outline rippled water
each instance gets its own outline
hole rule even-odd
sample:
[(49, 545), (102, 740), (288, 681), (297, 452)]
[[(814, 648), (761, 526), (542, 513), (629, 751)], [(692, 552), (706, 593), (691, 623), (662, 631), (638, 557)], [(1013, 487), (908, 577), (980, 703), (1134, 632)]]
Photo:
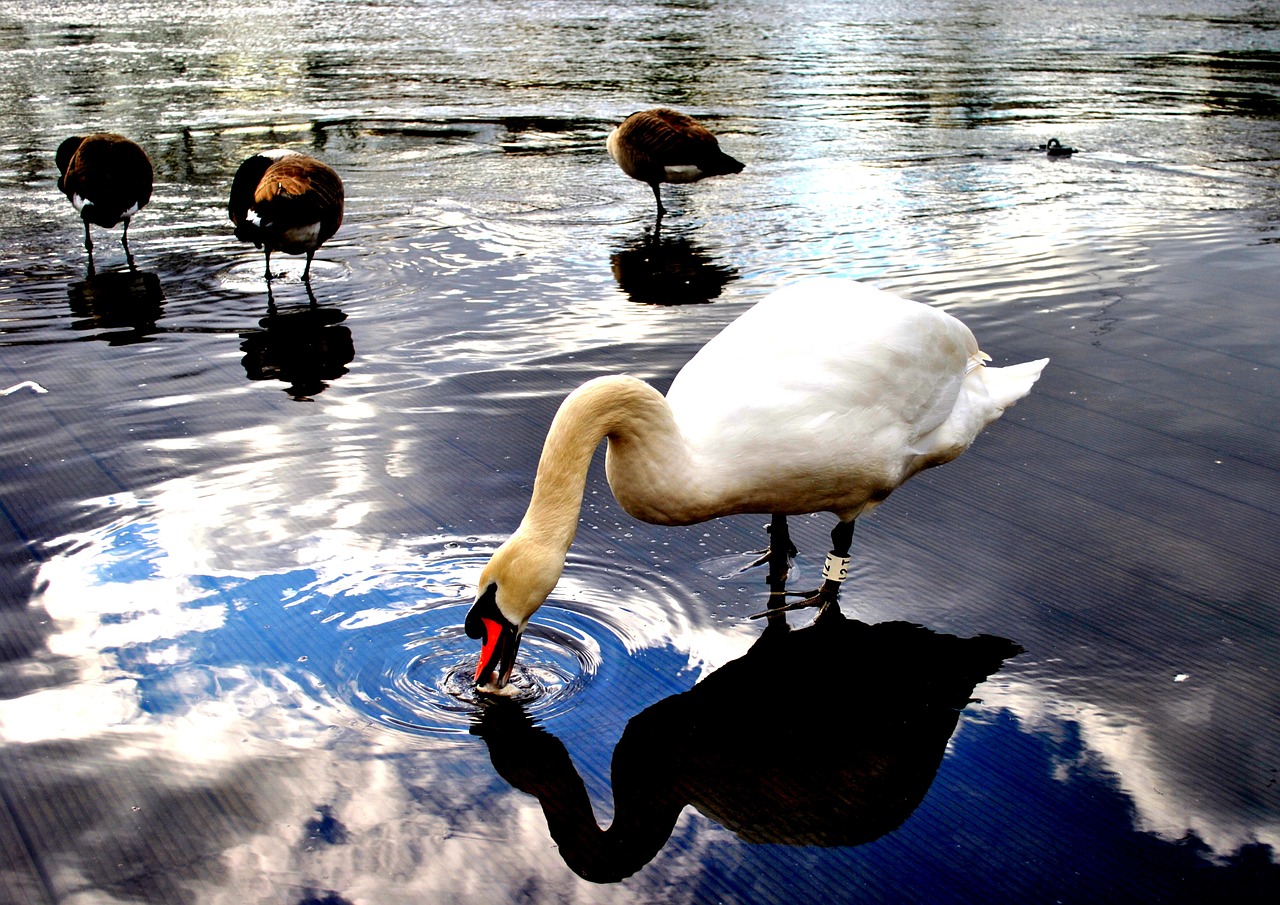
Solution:
[[(1267, 3), (1062, 3), (1027, 10), (959, 2), (310, 3), (0, 3), (0, 865), (0, 900), (17, 902), (788, 901), (1270, 901), (1280, 840), (1276, 403), (1280, 108), (1276, 11)], [(998, 363), (1053, 358), (1037, 389), (958, 461), (916, 479), (859, 528), (844, 612), (865, 622), (827, 633), (761, 637), (762, 575), (741, 571), (765, 541), (760, 517), (674, 529), (638, 524), (614, 503), (597, 460), (565, 577), (525, 637), (512, 701), (485, 704), (469, 687), (477, 649), (461, 628), (481, 566), (522, 515), (544, 431), (565, 392), (599, 373), (633, 373), (663, 388), (695, 349), (767, 291), (805, 274), (852, 275), (961, 315)], [(270, 304), (259, 253), (235, 241), (224, 203), (238, 161), (273, 145), (307, 150), (332, 164), (346, 181), (347, 217), (302, 284), (301, 260), (282, 257)], [(76, 214), (56, 190), (53, 152), (62, 138), (91, 128), (125, 132), (148, 147), (157, 189), (129, 231), (140, 274), (129, 274), (116, 238), (99, 231), (90, 281)], [(604, 136), (626, 113), (660, 102), (696, 113), (748, 167), (743, 174), (663, 191), (669, 214), (655, 233), (649, 188), (624, 177), (603, 152)], [(795, 519), (796, 588), (815, 584), (830, 523)], [(1053, 136), (1078, 150), (1066, 159), (1036, 149)]]

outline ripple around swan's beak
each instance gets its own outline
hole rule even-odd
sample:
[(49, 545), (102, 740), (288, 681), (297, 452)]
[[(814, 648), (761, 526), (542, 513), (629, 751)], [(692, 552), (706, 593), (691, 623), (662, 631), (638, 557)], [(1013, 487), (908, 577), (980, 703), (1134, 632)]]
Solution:
[(477, 689), (491, 693), (501, 693), (511, 674), (522, 635), (513, 624), (503, 617), (496, 604), (496, 585), (490, 585), (475, 601), (465, 620), (465, 631), (468, 636), (482, 641), (482, 648), (474, 679)]
[(501, 693), (508, 681), (512, 672), (520, 642), (521, 636), (510, 624), (499, 622), (486, 618), (483, 622), (485, 634), (481, 655), (475, 676), (477, 690), (490, 693)]

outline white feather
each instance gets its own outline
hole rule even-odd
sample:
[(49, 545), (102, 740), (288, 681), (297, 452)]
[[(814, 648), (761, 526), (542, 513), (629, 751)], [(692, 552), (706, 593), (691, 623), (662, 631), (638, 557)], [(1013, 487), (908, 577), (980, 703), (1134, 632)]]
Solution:
[(628, 514), (655, 524), (686, 524), (738, 513), (790, 515), (827, 511), (845, 523), (874, 507), (916, 472), (960, 455), (984, 427), (1030, 390), (1048, 359), (1002, 368), (987, 368), (974, 336), (962, 322), (941, 311), (853, 281), (823, 278), (802, 281), (772, 293), (711, 339), (678, 373), (665, 398), (645, 382), (626, 376), (599, 377), (587, 382), (565, 398), (548, 432), (528, 509), (517, 531), (498, 549), (481, 575), (480, 589), (495, 586), (495, 603), (512, 625), (521, 627), (554, 589), (576, 532), (590, 460), (601, 439), (607, 437), (606, 473), (613, 493)]
[(691, 165), (669, 165), (664, 167), (664, 181), (671, 183), (688, 183), (700, 180), (705, 174), (698, 166)]
[[(1015, 399), (989, 392), (992, 370), (981, 365), (983, 354), (969, 328), (944, 312), (853, 281), (819, 278), (797, 282), (768, 296), (713, 338), (683, 367), (666, 394), (672, 413), (707, 487), (726, 497), (749, 494), (766, 497), (758, 511), (834, 511), (844, 519), (879, 501), (866, 489), (891, 490), (922, 467), (955, 457)], [(1015, 398), (1025, 395), (1046, 362), (1023, 365), (1031, 379)]]

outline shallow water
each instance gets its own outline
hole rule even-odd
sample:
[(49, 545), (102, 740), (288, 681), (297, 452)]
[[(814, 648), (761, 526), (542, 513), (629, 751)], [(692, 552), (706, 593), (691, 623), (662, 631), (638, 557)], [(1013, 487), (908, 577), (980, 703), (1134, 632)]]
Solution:
[[(1061, 3), (1034, 12), (961, 3), (549, 3), (94, 4), (0, 4), (0, 710), (0, 900), (17, 902), (788, 901), (1250, 901), (1280, 889), (1277, 501), (1277, 300), (1280, 134), (1275, 9), (1255, 3)], [(568, 570), (522, 646), (518, 701), (486, 707), (467, 686), (477, 650), (461, 629), (481, 565), (522, 516), (544, 430), (565, 392), (599, 373), (633, 373), (663, 389), (693, 351), (770, 289), (810, 273), (859, 277), (961, 315), (999, 364), (1050, 356), (1042, 382), (957, 461), (916, 478), (859, 527), (844, 611), (893, 639), (853, 626), (807, 669), (805, 632), (789, 649), (761, 639), (762, 575), (741, 570), (765, 541), (759, 516), (670, 530), (635, 522), (614, 503), (597, 459)], [(346, 181), (347, 219), (314, 262), (310, 298), (298, 260), (281, 256), (270, 307), (259, 253), (234, 241), (224, 202), (237, 162), (271, 145), (303, 149), (330, 162)], [(75, 213), (55, 189), (54, 148), (67, 135), (101, 127), (139, 139), (156, 163), (156, 193), (129, 231), (140, 275), (129, 275), (116, 237), (98, 231), (91, 282)], [(655, 235), (651, 193), (608, 160), (603, 138), (626, 113), (659, 102), (698, 114), (748, 167), (742, 175), (663, 190), (669, 214)], [(796, 518), (795, 588), (815, 584), (831, 523)], [(946, 636), (1008, 638), (994, 662)], [(805, 778), (848, 808), (806, 809)], [(733, 750), (681, 747), (699, 724)], [(895, 736), (884, 720), (919, 711), (919, 732)], [(1035, 149), (1054, 136), (1078, 152), (1056, 160)]]

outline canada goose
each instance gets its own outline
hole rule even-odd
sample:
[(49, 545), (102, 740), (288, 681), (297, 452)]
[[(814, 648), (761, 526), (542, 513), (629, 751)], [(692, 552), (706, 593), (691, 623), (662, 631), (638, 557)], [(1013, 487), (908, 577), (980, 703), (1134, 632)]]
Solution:
[(56, 164), (60, 174), (57, 184), (83, 218), (85, 230), (85, 247), (89, 257), (89, 270), (93, 271), (93, 245), (90, 233), (91, 223), (107, 229), (123, 222), (121, 243), (131, 267), (133, 260), (127, 241), (127, 232), (132, 216), (148, 203), (153, 189), (153, 167), (147, 154), (138, 144), (119, 134), (102, 132), (83, 136), (73, 136), (63, 141), (56, 152)]
[(838, 517), (819, 592), (799, 605), (832, 605), (847, 571), (855, 519), (876, 506), (912, 475), (960, 456), (984, 427), (1030, 390), (1048, 359), (1001, 368), (989, 367), (971, 331), (954, 316), (855, 281), (816, 277), (779, 289), (758, 303), (706, 344), (678, 373), (665, 398), (645, 382), (626, 376), (599, 377), (582, 385), (564, 400), (547, 433), (528, 508), (520, 525), (481, 571), (475, 601), (464, 622), (468, 636), (483, 640), (475, 681), (483, 690), (496, 691), (508, 682), (524, 626), (557, 585), (576, 531), (589, 463), (600, 441), (607, 438), (606, 475), (616, 499), (631, 516), (658, 525), (685, 525), (737, 513), (767, 513), (783, 526), (788, 515), (827, 511)]
[(659, 222), (666, 211), (661, 200), (659, 183), (692, 183), (706, 177), (742, 172), (744, 164), (721, 151), (714, 135), (693, 118), (669, 108), (656, 108), (631, 114), (607, 137), (606, 147), (611, 157), (627, 175), (651, 186), (657, 205), (657, 218)]
[(270, 254), (276, 250), (291, 254), (307, 254), (302, 278), (308, 281), (311, 262), (317, 248), (334, 235), (342, 222), (344, 206), (344, 187), (339, 175), (327, 165), (309, 156), (289, 150), (276, 149), (261, 152), (245, 160), (238, 169), (233, 181), (228, 208), (237, 238), (264, 249), (267, 281), (271, 281)]

